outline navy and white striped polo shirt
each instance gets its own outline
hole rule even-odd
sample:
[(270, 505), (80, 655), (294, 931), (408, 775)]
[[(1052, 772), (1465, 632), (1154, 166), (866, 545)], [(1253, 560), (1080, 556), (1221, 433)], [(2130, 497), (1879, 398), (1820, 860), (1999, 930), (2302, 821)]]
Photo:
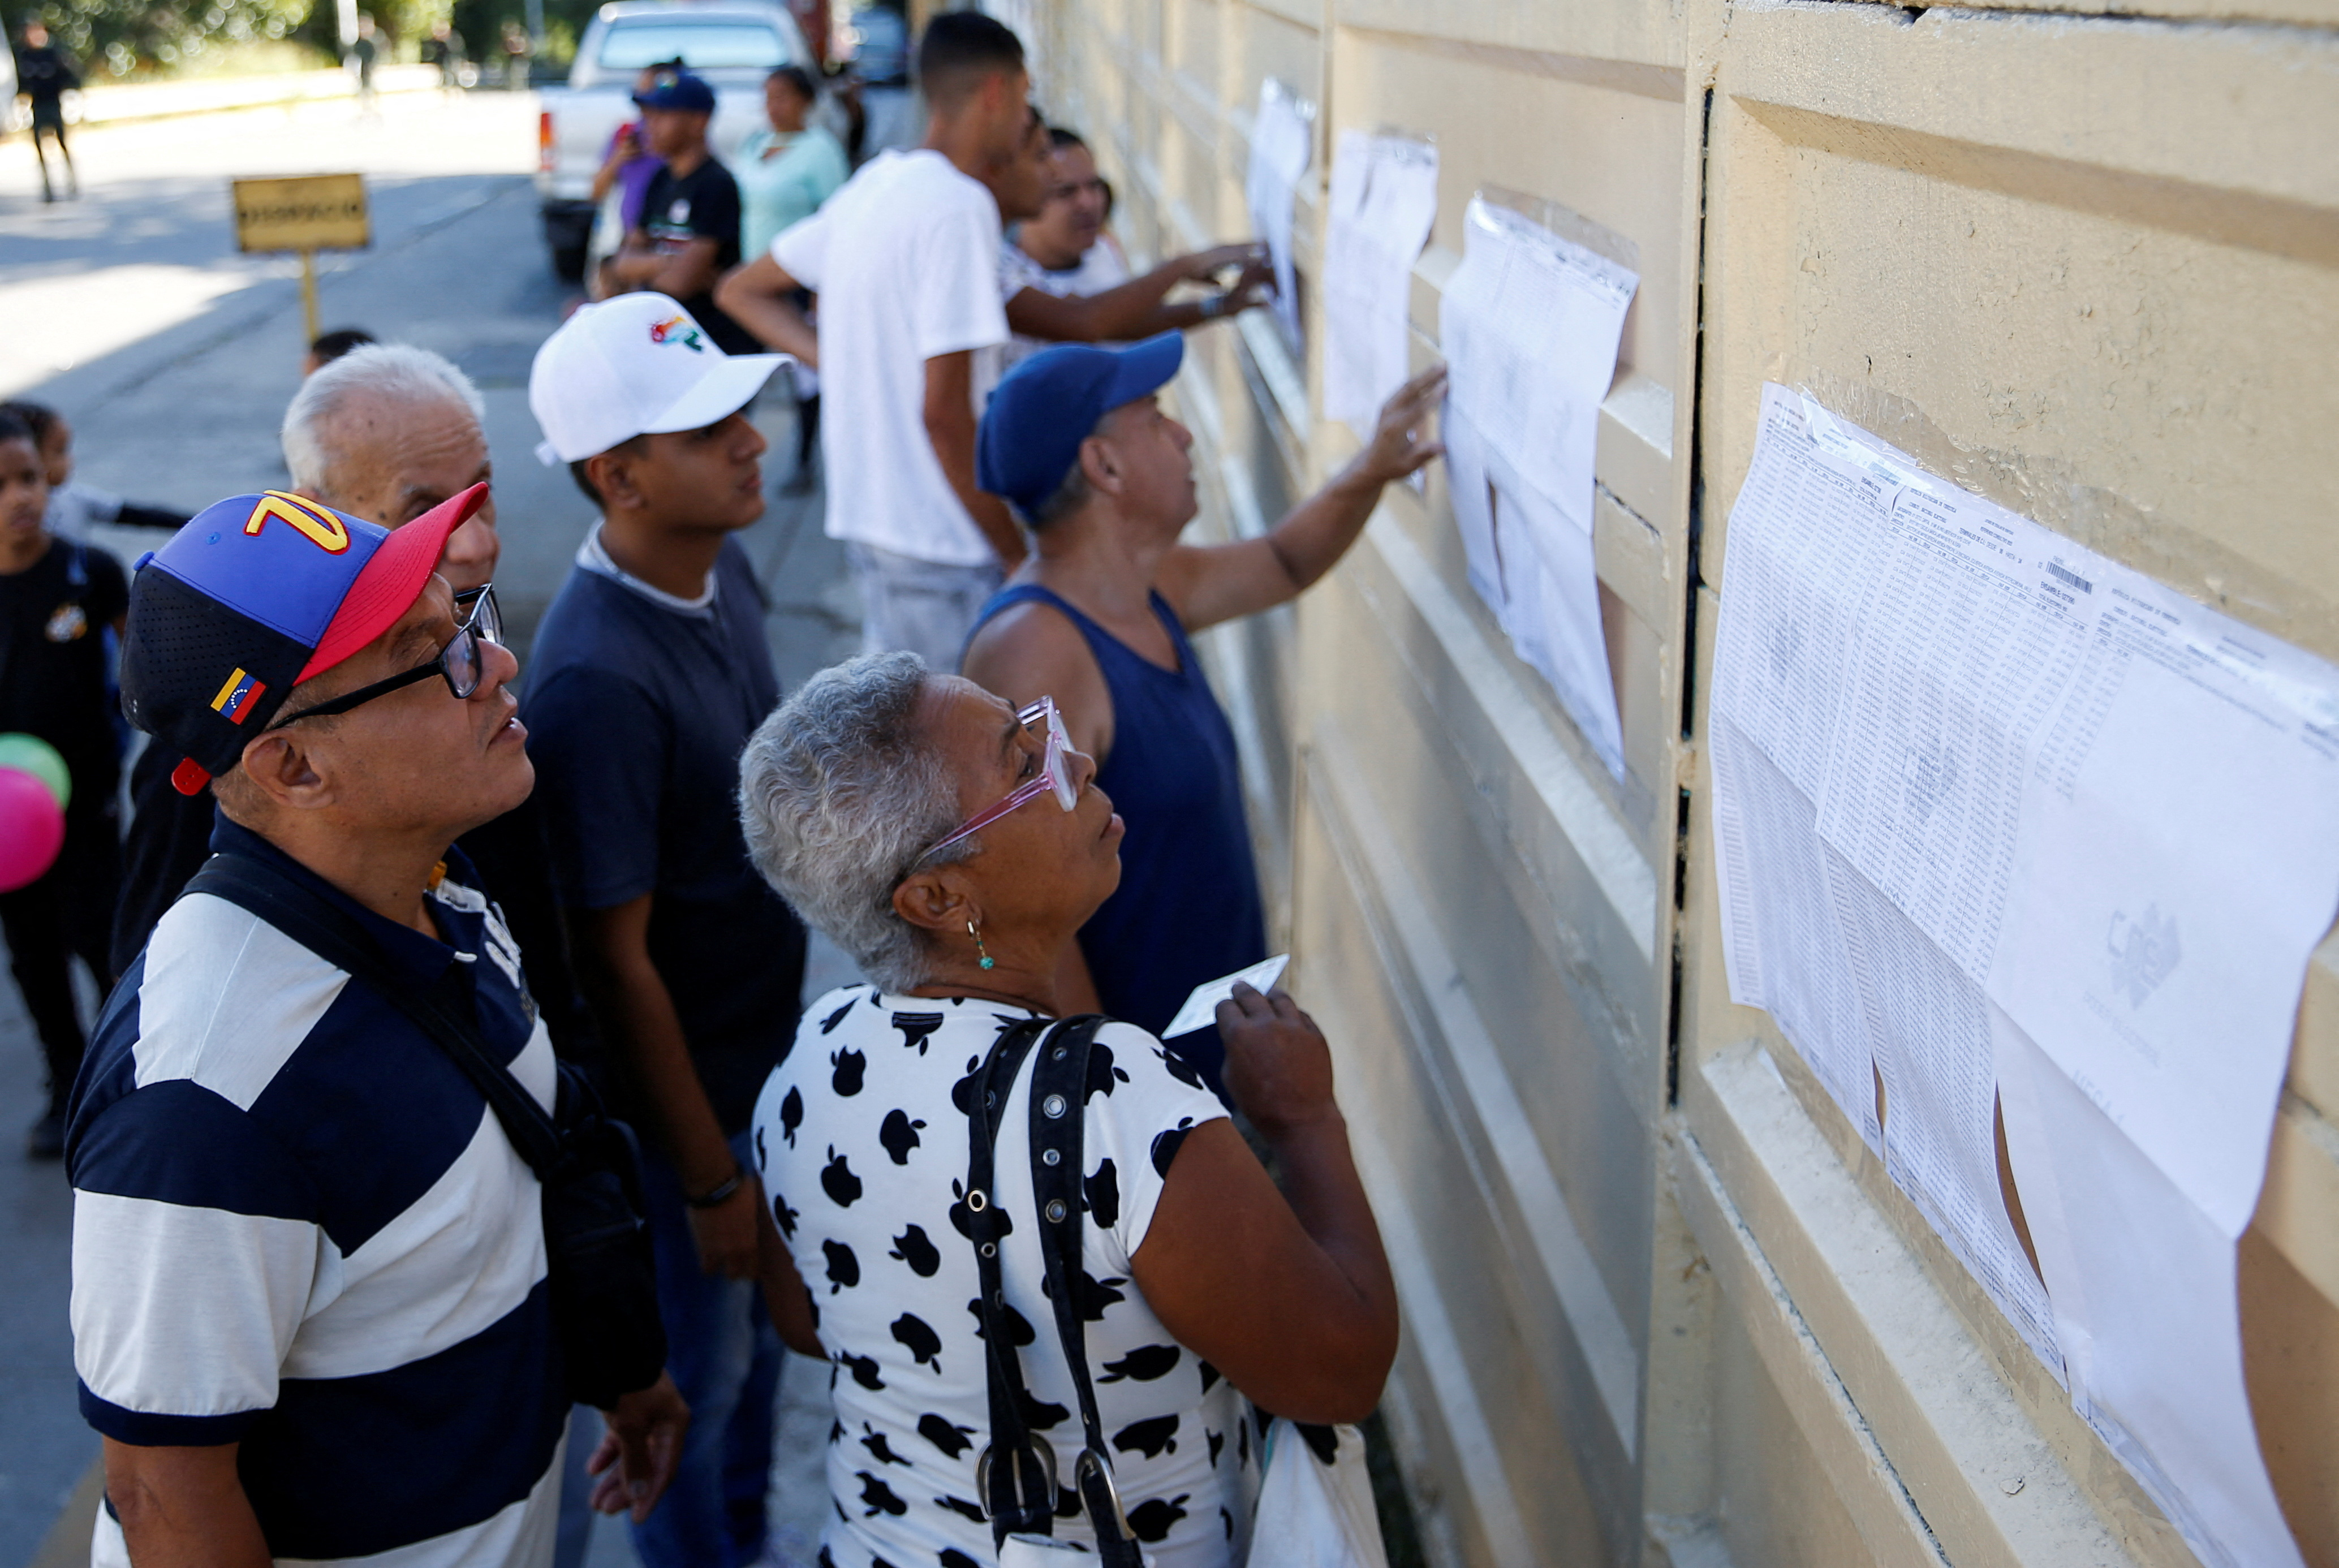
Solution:
[[(67, 1158), (75, 1197), (72, 1314), (83, 1415), (104, 1435), (140, 1446), (238, 1444), (241, 1477), (274, 1558), (329, 1563), (394, 1552), (398, 1568), (479, 1568), (548, 1562), (557, 1514), (559, 1447), (567, 1408), (548, 1308), (538, 1185), (480, 1095), (439, 1046), (387, 1001), (239, 906), (200, 893), (175, 902), (105, 1009), (70, 1106)], [(461, 861), (429, 900), (443, 943), (367, 912), (258, 836), (222, 818), (212, 842), (332, 897), (425, 984), (454, 969), (468, 979), (486, 1043), (548, 1108), (557, 1090), (555, 1060), (499, 913), (470, 887)], [(94, 1562), (127, 1564), (122, 1533), (107, 1510), (99, 1519)]]

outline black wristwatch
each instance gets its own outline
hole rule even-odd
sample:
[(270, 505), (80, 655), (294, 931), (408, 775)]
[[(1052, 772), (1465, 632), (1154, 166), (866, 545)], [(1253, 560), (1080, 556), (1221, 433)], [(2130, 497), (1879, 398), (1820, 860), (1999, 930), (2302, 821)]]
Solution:
[(722, 1181), (706, 1192), (696, 1196), (685, 1194), (685, 1202), (693, 1209), (706, 1210), (719, 1207), (735, 1195), (744, 1185), (746, 1178), (745, 1168), (735, 1164), (734, 1171)]

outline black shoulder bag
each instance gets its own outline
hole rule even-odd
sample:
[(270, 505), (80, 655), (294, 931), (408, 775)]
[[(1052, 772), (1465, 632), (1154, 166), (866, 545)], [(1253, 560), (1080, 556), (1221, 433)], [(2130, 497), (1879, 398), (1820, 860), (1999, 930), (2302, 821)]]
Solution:
[(469, 1011), (439, 988), (425, 990), (397, 971), (371, 936), (352, 918), (309, 888), (266, 872), (248, 857), (219, 853), (207, 862), (185, 889), (235, 903), (360, 981), (428, 1034), (482, 1094), (513, 1146), (540, 1181), (550, 1301), (571, 1400), (608, 1410), (624, 1395), (651, 1386), (662, 1373), (667, 1349), (656, 1301), (655, 1267), (644, 1211), (639, 1149), (629, 1126), (607, 1115), (588, 1081), (561, 1063), (558, 1123), (507, 1069), (489, 1055)]
[(1031, 1020), (1005, 1031), (992, 1050), (970, 1109), (970, 1171), (966, 1199), (981, 1277), (979, 1313), (987, 1350), (991, 1442), (977, 1464), (977, 1485), (997, 1545), (1003, 1550), (1011, 1535), (1051, 1536), (1058, 1494), (1053, 1447), (1031, 1432), (1026, 1413), (1031, 1403), (1007, 1317), (997, 1247), (1007, 1232), (994, 1198), (994, 1159), (999, 1120), (1025, 1058), (1039, 1042), (1031, 1096), (1031, 1178), (1040, 1225), (1039, 1238), (1057, 1333), (1077, 1395), (1085, 1440), (1073, 1474), (1076, 1492), (1094, 1528), (1102, 1568), (1141, 1568), (1143, 1559), (1119, 1498), (1093, 1390), (1078, 1299), (1086, 1206), (1081, 1188), (1086, 1087), (1091, 1049), (1103, 1017), (1091, 1013), (1056, 1022)]

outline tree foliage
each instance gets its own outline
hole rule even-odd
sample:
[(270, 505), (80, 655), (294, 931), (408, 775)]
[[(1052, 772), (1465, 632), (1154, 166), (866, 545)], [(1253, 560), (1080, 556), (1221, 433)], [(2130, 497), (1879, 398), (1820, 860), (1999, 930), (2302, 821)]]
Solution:
[[(148, 64), (167, 68), (197, 64), (212, 52), (245, 44), (292, 39), (310, 17), (311, 0), (37, 0), (11, 21), (38, 17), (62, 46), (81, 61), (92, 75), (102, 70), (121, 76)], [(330, 5), (323, 19), (328, 29), (331, 25)]]

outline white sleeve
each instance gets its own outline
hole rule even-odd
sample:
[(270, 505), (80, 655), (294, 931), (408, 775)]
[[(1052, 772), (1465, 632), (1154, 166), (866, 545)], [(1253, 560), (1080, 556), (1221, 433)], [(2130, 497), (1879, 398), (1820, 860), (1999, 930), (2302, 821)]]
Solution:
[(922, 360), (1005, 342), (1009, 335), (1000, 289), (1001, 237), (994, 207), (986, 200), (954, 202), (938, 214), (921, 248), (918, 284), (912, 304), (913, 333)]
[(307, 1308), (321, 1254), (322, 1231), (313, 1223), (83, 1189), (75, 1194), (70, 1315), (85, 1416), (104, 1435), (129, 1443), (202, 1445), (240, 1440), (252, 1417), (276, 1405), (281, 1368)]
[(1003, 305), (1027, 288), (1041, 288), (1044, 285), (1037, 264), (1021, 248), (1003, 242), (1000, 251), (999, 297)]
[(772, 241), (769, 254), (783, 270), (808, 290), (819, 291), (828, 242), (827, 212), (817, 211), (783, 231)]
[(1084, 1155), (1088, 1171), (1085, 1188), (1092, 1216), (1117, 1269), (1125, 1273), (1129, 1258), (1141, 1247), (1166, 1184), (1167, 1174), (1184, 1139), (1192, 1129), (1229, 1114), (1191, 1068), (1165, 1050), (1150, 1034), (1132, 1025), (1115, 1021), (1100, 1028), (1091, 1060)]

